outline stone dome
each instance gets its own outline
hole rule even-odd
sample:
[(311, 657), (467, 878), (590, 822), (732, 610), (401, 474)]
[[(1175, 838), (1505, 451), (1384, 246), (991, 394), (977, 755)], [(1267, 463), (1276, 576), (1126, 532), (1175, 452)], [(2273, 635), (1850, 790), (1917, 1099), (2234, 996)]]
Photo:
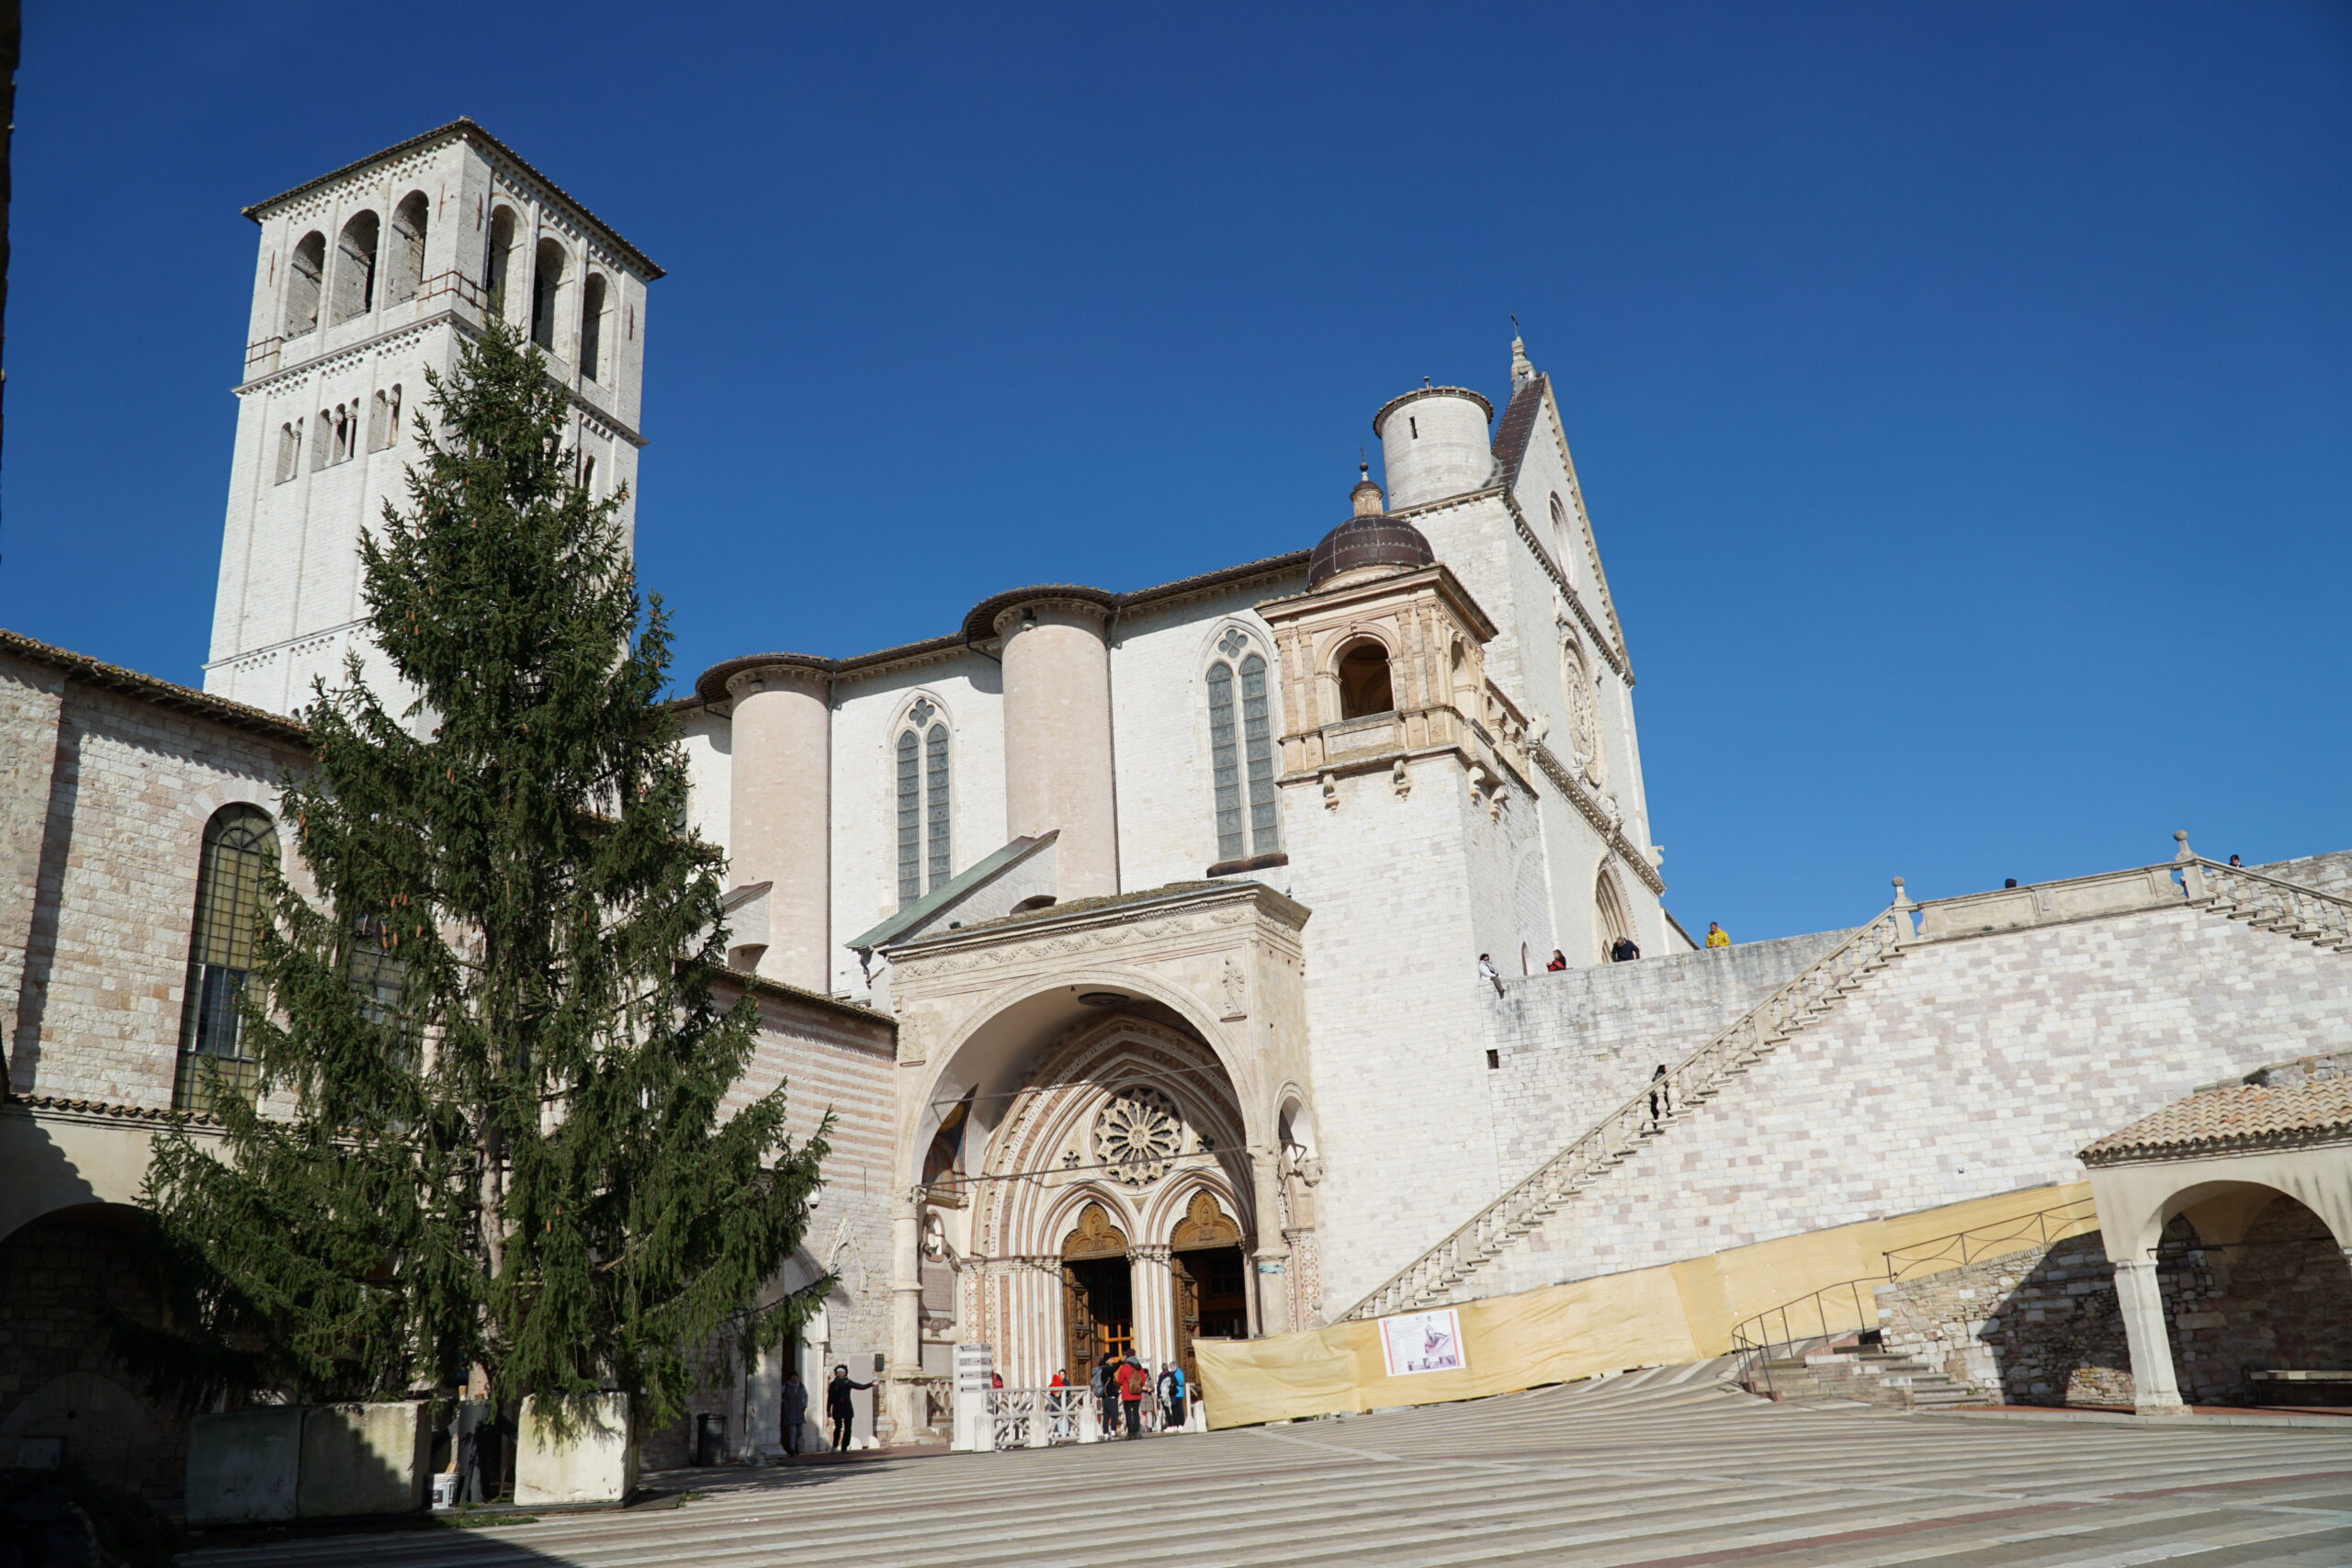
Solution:
[(1368, 479), (1368, 471), (1351, 493), (1354, 515), (1326, 535), (1313, 549), (1309, 562), (1310, 591), (1343, 573), (1365, 567), (1384, 566), (1408, 570), (1431, 564), (1435, 558), (1431, 547), (1419, 530), (1408, 522), (1385, 515), (1379, 488)]

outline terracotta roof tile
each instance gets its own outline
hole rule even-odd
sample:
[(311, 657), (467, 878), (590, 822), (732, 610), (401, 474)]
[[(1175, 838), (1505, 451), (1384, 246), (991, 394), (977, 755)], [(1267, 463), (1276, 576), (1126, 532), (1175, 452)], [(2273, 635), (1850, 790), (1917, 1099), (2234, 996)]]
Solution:
[(2087, 1166), (2107, 1166), (2143, 1159), (2352, 1140), (2352, 1078), (2334, 1078), (2288, 1087), (2229, 1086), (2207, 1089), (2167, 1106), (2090, 1145), (2079, 1156)]
[(1514, 391), (1497, 427), (1491, 447), (1499, 470), (1501, 481), (1506, 487), (1515, 486), (1529, 446), (1549, 378), (1540, 371), (1521, 384)]

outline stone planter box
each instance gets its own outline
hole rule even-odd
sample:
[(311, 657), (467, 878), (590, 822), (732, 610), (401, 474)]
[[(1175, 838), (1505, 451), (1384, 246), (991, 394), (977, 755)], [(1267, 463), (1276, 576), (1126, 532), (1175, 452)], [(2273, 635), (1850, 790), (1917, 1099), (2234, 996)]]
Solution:
[(639, 1479), (638, 1444), (626, 1393), (605, 1393), (575, 1406), (572, 1431), (560, 1438), (541, 1413), (537, 1399), (525, 1401), (517, 1436), (514, 1499), (516, 1506), (624, 1502)]
[(198, 1526), (410, 1513), (424, 1508), (429, 1483), (430, 1402), (401, 1401), (313, 1406), (271, 1405), (196, 1416), (191, 1424), (187, 1490), (187, 1523)]

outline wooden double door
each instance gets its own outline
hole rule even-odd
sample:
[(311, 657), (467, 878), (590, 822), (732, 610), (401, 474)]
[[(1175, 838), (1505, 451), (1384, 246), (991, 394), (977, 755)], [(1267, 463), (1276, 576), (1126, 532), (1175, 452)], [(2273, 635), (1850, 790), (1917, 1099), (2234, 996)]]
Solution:
[(1198, 1379), (1193, 1342), (1199, 1337), (1249, 1337), (1245, 1260), (1242, 1248), (1237, 1244), (1175, 1250), (1170, 1256), (1177, 1320), (1178, 1359), (1190, 1382)]

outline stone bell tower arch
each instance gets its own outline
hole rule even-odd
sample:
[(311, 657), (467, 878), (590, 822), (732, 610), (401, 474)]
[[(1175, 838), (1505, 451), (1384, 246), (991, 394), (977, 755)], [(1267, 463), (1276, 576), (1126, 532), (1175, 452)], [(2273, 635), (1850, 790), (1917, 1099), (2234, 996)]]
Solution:
[(339, 682), (347, 652), (359, 651), (368, 678), (383, 693), (390, 675), (364, 638), (359, 542), (390, 503), (406, 504), (406, 470), (417, 456), (413, 423), (428, 396), (425, 374), (448, 375), (463, 342), (496, 317), (510, 321), (547, 355), (548, 371), (569, 392), (582, 477), (598, 497), (635, 484), (647, 287), (662, 270), (479, 124), (462, 118), (311, 180), (244, 209), (260, 232), (205, 691), (258, 707), (291, 715), (307, 703), (314, 677)]

